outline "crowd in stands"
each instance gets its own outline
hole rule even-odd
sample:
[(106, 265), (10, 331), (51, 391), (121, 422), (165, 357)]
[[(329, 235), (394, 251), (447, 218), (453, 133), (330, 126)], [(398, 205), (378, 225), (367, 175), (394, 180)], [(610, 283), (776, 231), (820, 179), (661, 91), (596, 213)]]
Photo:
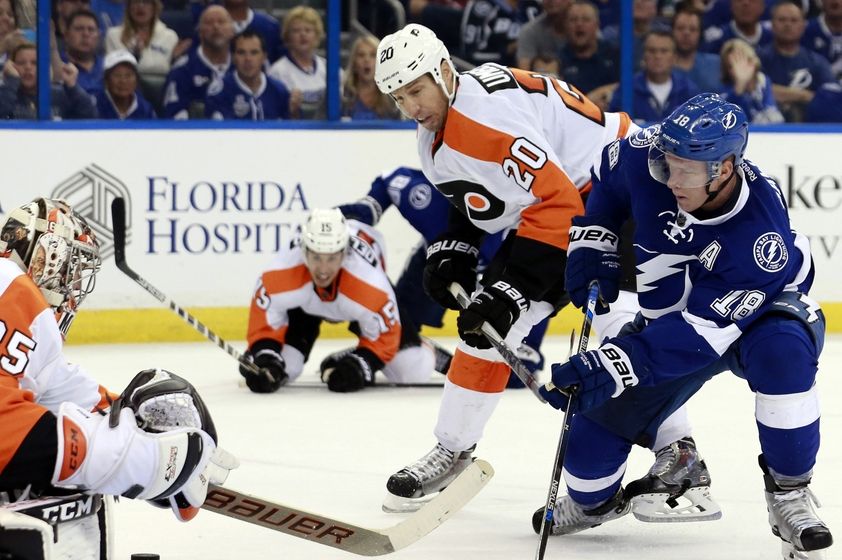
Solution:
[[(117, 119), (322, 119), (326, 117), (325, 12), (303, 4), (284, 11), (282, 21), (242, 0), (53, 0), (51, 71), (52, 116), (56, 119), (90, 118)], [(842, 122), (842, 0), (632, 0), (634, 68), (631, 107), (623, 107), (639, 123), (658, 121), (697, 92), (714, 91), (744, 108), (754, 123), (803, 122)], [(404, 0), (408, 18), (432, 28), (456, 57), (462, 71), (490, 61), (559, 77), (607, 110), (620, 110), (620, 0)], [(34, 41), (34, 0), (0, 0), (0, 119), (37, 118), (37, 59)], [(339, 81), (342, 118), (352, 120), (401, 119), (393, 103), (377, 89), (373, 77), (378, 37), (360, 34), (344, 49)]]

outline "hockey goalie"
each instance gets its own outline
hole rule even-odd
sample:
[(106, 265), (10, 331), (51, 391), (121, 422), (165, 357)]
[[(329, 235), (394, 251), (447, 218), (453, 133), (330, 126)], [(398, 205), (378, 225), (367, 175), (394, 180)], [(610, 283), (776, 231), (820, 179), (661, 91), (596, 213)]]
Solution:
[(102, 387), (80, 366), (68, 364), (63, 355), (63, 340), (82, 301), (92, 291), (100, 265), (99, 242), (84, 218), (63, 201), (40, 198), (11, 211), (0, 225), (0, 557), (31, 560), (68, 559), (101, 560), (109, 558), (108, 510), (112, 495), (145, 500), (157, 506), (171, 509), (182, 522), (193, 518), (204, 501), (209, 484), (221, 484), (238, 461), (217, 446), (217, 435), (211, 416), (195, 388), (186, 380), (163, 369), (147, 369), (137, 374), (119, 396)]

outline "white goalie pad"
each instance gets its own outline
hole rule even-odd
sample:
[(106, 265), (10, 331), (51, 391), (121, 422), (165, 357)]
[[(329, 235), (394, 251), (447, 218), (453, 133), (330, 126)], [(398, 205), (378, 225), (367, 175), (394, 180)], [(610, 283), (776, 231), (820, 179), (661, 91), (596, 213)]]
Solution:
[(51, 497), (18, 501), (0, 507), (0, 553), (10, 553), (13, 558), (23, 558), (37, 560), (108, 560), (112, 544), (108, 530), (111, 498), (104, 498), (99, 495), (74, 494), (69, 496)]

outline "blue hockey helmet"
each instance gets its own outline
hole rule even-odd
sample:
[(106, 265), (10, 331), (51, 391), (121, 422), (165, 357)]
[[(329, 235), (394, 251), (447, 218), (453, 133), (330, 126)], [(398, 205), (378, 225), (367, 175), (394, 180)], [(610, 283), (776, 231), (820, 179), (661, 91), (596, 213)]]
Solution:
[(707, 187), (715, 178), (719, 176), (722, 162), (733, 156), (735, 166), (741, 164), (748, 140), (748, 123), (745, 113), (739, 106), (725, 101), (716, 94), (704, 93), (695, 96), (680, 106), (662, 122), (659, 133), (649, 150), (649, 166), (650, 176), (666, 185), (670, 177), (670, 168), (666, 159), (667, 154), (686, 160), (699, 161), (706, 164), (706, 177), (691, 184), (681, 184), (685, 187)]

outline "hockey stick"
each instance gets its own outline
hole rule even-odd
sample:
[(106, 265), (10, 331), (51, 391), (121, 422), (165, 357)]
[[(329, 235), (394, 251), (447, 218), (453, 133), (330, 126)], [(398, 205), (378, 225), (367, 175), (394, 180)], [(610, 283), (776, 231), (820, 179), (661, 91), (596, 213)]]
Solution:
[[(481, 328), (483, 334), (487, 339), (495, 348), (518, 378), (527, 386), (540, 401), (545, 403), (546, 401), (540, 394), (538, 390), (540, 385), (536, 379), (523, 364), (522, 362), (506, 343), (505, 341), (493, 327), (487, 323), (483, 323)], [(462, 308), (466, 308), (471, 304), (471, 299), (461, 285), (454, 282), (449, 286), (449, 290)]]
[(482, 460), (476, 460), (432, 500), (398, 524), (384, 529), (368, 529), (242, 493), (219, 486), (211, 485), (206, 500), (201, 508), (323, 545), (364, 556), (376, 556), (388, 554), (407, 547), (439, 526), (474, 497), (493, 476), (494, 471), (490, 464)]
[[(535, 560), (543, 560), (553, 519), (556, 502), (568, 440), (570, 421), (574, 413), (576, 395), (574, 390), (569, 397), (568, 405), (563, 416), (562, 426), (554, 461), (552, 475), (540, 531), (539, 545), (535, 556)], [(590, 284), (588, 296), (577, 352), (582, 354), (587, 348), (599, 291), (599, 285), (594, 281)], [(547, 388), (553, 388), (552, 383), (547, 383)]]
[(126, 213), (125, 202), (123, 198), (119, 197), (113, 200), (111, 208), (112, 212), (112, 223), (114, 238), (114, 255), (116, 264), (118, 268), (152, 295), (160, 302), (165, 304), (188, 324), (234, 358), (251, 373), (255, 375), (265, 375), (270, 382), (274, 381), (271, 375), (267, 370), (258, 368), (255, 364), (244, 358), (242, 354), (188, 312), (129, 267), (126, 260), (125, 250), (126, 232)]

